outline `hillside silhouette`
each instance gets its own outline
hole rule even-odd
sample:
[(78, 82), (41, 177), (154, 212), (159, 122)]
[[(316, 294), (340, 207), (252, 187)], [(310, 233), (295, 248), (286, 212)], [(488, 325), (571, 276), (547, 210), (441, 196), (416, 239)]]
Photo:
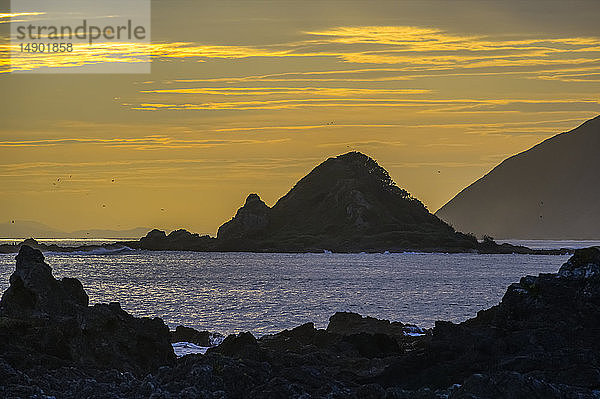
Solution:
[(600, 211), (598, 207), (600, 200), (600, 159), (597, 152), (600, 147), (600, 115), (569, 131), (550, 138), (526, 151), (508, 158), (483, 177), (463, 190), (439, 210), (435, 214), (461, 231), (474, 233), (479, 236), (486, 234), (498, 238), (535, 239), (600, 239)]
[(393, 182), (387, 171), (371, 158), (359, 152), (350, 152), (324, 161), (303, 178), (270, 209), (255, 193), (249, 195), (244, 206), (238, 210), (234, 218), (219, 227), (217, 238), (226, 248), (242, 246), (246, 249), (265, 248), (273, 249), (302, 250), (310, 248), (322, 248), (336, 251), (414, 249), (450, 247), (470, 248), (475, 246), (473, 238), (457, 232), (447, 224), (429, 212), (423, 204)]

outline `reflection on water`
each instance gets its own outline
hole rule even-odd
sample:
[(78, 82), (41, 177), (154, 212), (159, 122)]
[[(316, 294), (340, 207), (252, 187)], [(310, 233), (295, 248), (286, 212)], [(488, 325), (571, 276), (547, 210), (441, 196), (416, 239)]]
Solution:
[[(138, 316), (160, 316), (173, 328), (179, 323), (199, 329), (225, 333), (251, 331), (257, 335), (272, 333), (313, 320), (318, 327), (325, 327), (330, 316), (337, 311), (352, 311), (366, 315), (430, 327), (438, 320), (462, 321), (497, 303), (510, 283), (518, 281), (522, 275), (555, 272), (569, 256), (446, 254), (267, 254), (164, 252), (132, 251), (113, 255), (46, 254), (46, 260), (53, 268), (55, 277), (73, 276), (81, 280), (93, 303), (119, 301), (126, 310)], [(0, 255), (0, 290), (8, 288), (8, 278), (14, 269), (14, 255)]]

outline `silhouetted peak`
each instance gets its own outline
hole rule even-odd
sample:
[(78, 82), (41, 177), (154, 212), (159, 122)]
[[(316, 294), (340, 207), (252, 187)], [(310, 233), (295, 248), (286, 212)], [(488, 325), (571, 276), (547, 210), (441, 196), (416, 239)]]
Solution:
[(266, 207), (266, 204), (262, 200), (259, 195), (255, 193), (250, 193), (246, 199), (244, 207), (249, 206), (251, 206), (259, 204), (265, 204)]
[(234, 218), (222, 225), (218, 230), (217, 237), (225, 240), (232, 239), (246, 238), (252, 236), (262, 230), (268, 225), (270, 218), (270, 213), (271, 209), (261, 200), (258, 194), (253, 193), (248, 196), (244, 205), (238, 209)]
[(347, 153), (339, 155), (340, 156), (335, 157), (336, 159), (353, 162), (360, 161), (369, 161), (367, 160), (373, 161), (373, 159), (366, 155), (360, 152), (356, 151), (352, 151)]
[(367, 167), (365, 168), (374, 167), (379, 167), (376, 161), (370, 157), (360, 152), (353, 151), (338, 156), (327, 159), (323, 164), (336, 162), (337, 163), (341, 163), (349, 167), (362, 168)]
[(384, 187), (395, 186), (395, 184), (387, 171), (383, 168), (372, 158), (362, 153), (356, 151), (352, 151), (338, 156), (330, 158), (319, 165), (303, 179), (298, 183), (316, 178), (326, 180), (333, 185), (337, 182), (343, 180), (357, 180), (380, 184)]

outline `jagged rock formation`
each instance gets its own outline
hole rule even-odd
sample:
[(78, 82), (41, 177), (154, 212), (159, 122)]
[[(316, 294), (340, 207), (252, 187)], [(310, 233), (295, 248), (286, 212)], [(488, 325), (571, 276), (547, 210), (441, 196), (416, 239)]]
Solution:
[[(542, 274), (537, 277), (527, 276), (510, 286), (499, 305), (478, 313), (477, 317), (457, 325), (447, 322), (437, 322), (432, 336), (424, 342), (423, 348), (400, 360), (376, 379), (384, 385), (398, 385), (398, 375), (403, 375), (400, 385), (406, 389), (427, 385), (433, 388), (466, 380), (470, 382), (458, 391), (473, 389), (477, 392), (497, 392), (496, 397), (593, 397), (591, 391), (600, 388), (600, 257), (600, 248), (579, 249), (557, 274)], [(499, 389), (502, 382), (514, 381), (516, 383)], [(587, 391), (586, 395), (576, 396), (574, 392)], [(474, 374), (487, 374), (483, 376), (469, 377)], [(460, 398), (472, 396), (460, 394)]]
[[(54, 397), (69, 398), (92, 397), (128, 398), (151, 397), (170, 399), (181, 398), (319, 398), (431, 399), (597, 398), (600, 384), (600, 248), (580, 250), (555, 274), (529, 275), (509, 287), (501, 303), (460, 324), (439, 322), (422, 337), (409, 336), (406, 325), (348, 313), (335, 313), (326, 330), (317, 329), (310, 323), (273, 335), (257, 338), (248, 333), (231, 335), (205, 355), (187, 355), (143, 376), (124, 372), (132, 365), (145, 364), (143, 360), (135, 357), (122, 332), (127, 331), (129, 339), (139, 343), (134, 347), (153, 359), (162, 352), (164, 335), (141, 346), (139, 335), (152, 329), (109, 305), (88, 307), (79, 284), (48, 279), (49, 270), (39, 252), (23, 248), (10, 290), (2, 298), (0, 324), (0, 397)], [(86, 348), (97, 357), (75, 356)], [(196, 333), (180, 328), (181, 335), (189, 338)], [(55, 314), (57, 303), (68, 309)], [(15, 318), (20, 310), (26, 310), (27, 317)], [(124, 352), (119, 359), (117, 349)]]
[(270, 209), (260, 198), (257, 194), (249, 194), (243, 207), (239, 209), (234, 217), (231, 221), (227, 222), (220, 227), (216, 238), (224, 240), (252, 239), (261, 234), (269, 225), (271, 216)]
[(17, 365), (24, 367), (41, 362), (46, 365), (75, 364), (88, 367), (117, 368), (138, 373), (147, 372), (174, 360), (168, 329), (161, 319), (135, 318), (122, 310), (118, 303), (88, 305), (89, 300), (80, 281), (74, 278), (55, 279), (41, 252), (24, 244), (17, 256), (16, 271), (10, 276), (10, 286), (3, 295), (0, 304), (0, 352), (3, 358), (12, 361), (13, 367)]
[(350, 312), (338, 312), (330, 317), (327, 332), (343, 335), (348, 335), (364, 333), (375, 334), (373, 333), (383, 334), (394, 337), (398, 336), (401, 337), (405, 335), (405, 324), (398, 322), (391, 322), (387, 320), (382, 320), (367, 316), (363, 317), (358, 314)]
[(256, 194), (251, 194), (243, 207), (239, 209), (235, 217), (220, 228), (217, 236), (223, 248), (238, 248), (264, 250), (303, 251), (310, 250), (358, 251), (447, 248), (474, 249), (477, 244), (473, 238), (457, 232), (429, 212), (422, 203), (394, 183), (387, 172), (372, 159), (358, 152), (352, 152), (327, 160), (318, 166), (300, 181), (270, 209)]
[(210, 250), (214, 244), (214, 239), (207, 235), (201, 236), (196, 233), (191, 233), (183, 229), (174, 230), (167, 235), (164, 231), (154, 229), (145, 236), (136, 242), (123, 242), (122, 244), (130, 248), (155, 250), (204, 251)]
[(171, 343), (185, 342), (192, 343), (199, 346), (204, 347), (208, 347), (212, 346), (214, 341), (223, 339), (224, 337), (218, 333), (212, 333), (208, 331), (199, 331), (192, 328), (180, 325), (176, 327), (175, 331), (171, 331)]
[(498, 238), (539, 239), (600, 239), (600, 212), (597, 205), (600, 201), (600, 182), (598, 173), (600, 162), (597, 151), (600, 146), (600, 115), (584, 123), (575, 129), (548, 139), (528, 150), (507, 159), (483, 177), (463, 190), (439, 210), (435, 214), (462, 232), (471, 232), (481, 237), (485, 234)]
[(68, 315), (76, 312), (79, 307), (88, 307), (89, 299), (80, 281), (74, 278), (64, 278), (60, 281), (53, 278), (51, 268), (44, 261), (43, 253), (24, 244), (17, 256), (16, 270), (10, 277), (10, 286), (3, 295), (0, 304), (0, 314), (5, 317), (20, 318), (36, 317), (43, 318)]

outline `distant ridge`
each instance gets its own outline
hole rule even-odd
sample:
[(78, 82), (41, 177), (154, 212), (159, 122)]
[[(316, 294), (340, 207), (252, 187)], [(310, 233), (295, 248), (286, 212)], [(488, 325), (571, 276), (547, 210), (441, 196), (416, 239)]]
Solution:
[(59, 230), (39, 222), (24, 220), (15, 220), (2, 223), (0, 223), (0, 238), (27, 238), (31, 237), (44, 238), (112, 238), (116, 239), (142, 237), (150, 229), (145, 227), (139, 227), (131, 229), (122, 230), (104, 229), (94, 229), (80, 230), (69, 232)]
[(533, 239), (600, 239), (600, 115), (572, 130), (552, 137), (526, 151), (508, 158), (483, 177), (463, 190), (439, 210), (435, 214), (461, 231), (471, 232), (479, 236), (486, 234), (498, 238)]

